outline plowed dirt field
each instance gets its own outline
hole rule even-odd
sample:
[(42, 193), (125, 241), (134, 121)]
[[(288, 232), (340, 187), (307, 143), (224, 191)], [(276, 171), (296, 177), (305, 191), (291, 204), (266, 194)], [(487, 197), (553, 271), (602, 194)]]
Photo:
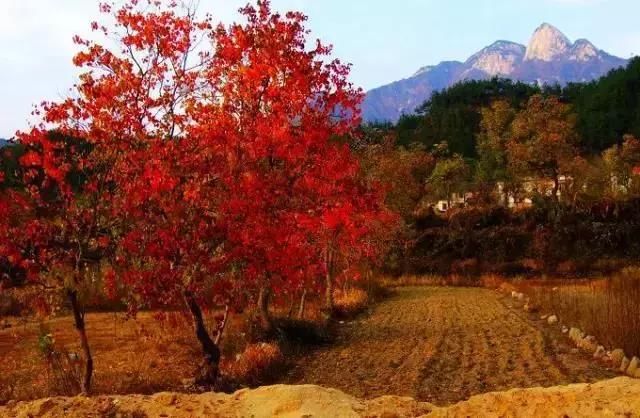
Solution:
[(440, 405), (452, 404), (478, 394), (515, 388), (548, 387), (573, 383), (588, 383), (616, 376), (616, 374), (571, 348), (567, 340), (558, 330), (548, 326), (535, 315), (525, 313), (509, 299), (495, 292), (483, 289), (415, 287), (397, 289), (394, 296), (375, 306), (371, 312), (355, 321), (340, 325), (336, 343), (302, 356), (287, 378), (286, 384), (316, 384), (339, 389), (356, 397), (369, 398), (385, 395), (409, 396)]

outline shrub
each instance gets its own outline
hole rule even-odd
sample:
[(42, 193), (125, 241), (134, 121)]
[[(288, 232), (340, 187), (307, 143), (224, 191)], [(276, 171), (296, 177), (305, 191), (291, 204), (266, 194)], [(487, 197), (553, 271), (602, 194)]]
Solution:
[(82, 370), (82, 363), (79, 355), (75, 353), (70, 353), (65, 350), (58, 349), (52, 334), (45, 328), (41, 326), (38, 338), (38, 350), (47, 367), (47, 373), (46, 378), (49, 388), (49, 392), (54, 394), (70, 396), (77, 394), (81, 388)]
[(258, 343), (248, 345), (243, 353), (237, 355), (234, 361), (222, 361), (222, 370), (227, 377), (237, 382), (252, 386), (263, 384), (269, 381), (285, 363), (283, 354), (278, 344), (272, 343)]

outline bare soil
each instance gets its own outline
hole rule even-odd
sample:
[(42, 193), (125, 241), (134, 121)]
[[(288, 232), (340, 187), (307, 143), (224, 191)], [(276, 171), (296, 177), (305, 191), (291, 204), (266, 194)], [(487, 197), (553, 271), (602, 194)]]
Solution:
[(354, 398), (340, 391), (311, 385), (297, 386), (270, 386), (252, 390), (242, 390), (230, 395), (209, 392), (198, 395), (167, 393), (144, 395), (50, 398), (27, 402), (12, 402), (5, 407), (0, 406), (0, 417), (57, 418), (61, 417), (78, 418), (128, 417), (161, 418), (225, 417), (280, 418), (305, 417), (324, 418), (356, 418), (360, 417), (375, 418), (462, 418), (475, 417), (498, 418), (508, 417), (519, 418), (595, 417), (640, 417), (640, 381), (628, 378), (619, 378), (592, 384), (584, 384), (550, 388), (521, 389), (475, 396), (469, 400), (449, 407), (438, 407), (428, 403), (418, 402), (410, 398), (387, 396), (365, 401)]
[(341, 324), (335, 343), (303, 355), (284, 381), (290, 384), (313, 384), (336, 388), (359, 398), (372, 398), (385, 395), (407, 396), (439, 405), (448, 405), (482, 393), (507, 390), (513, 388), (548, 387), (573, 383), (589, 383), (613, 377), (617, 374), (572, 349), (560, 331), (543, 324), (536, 315), (526, 314), (510, 300), (494, 291), (472, 288), (413, 287), (397, 289), (393, 296), (374, 307), (370, 313), (357, 320)]

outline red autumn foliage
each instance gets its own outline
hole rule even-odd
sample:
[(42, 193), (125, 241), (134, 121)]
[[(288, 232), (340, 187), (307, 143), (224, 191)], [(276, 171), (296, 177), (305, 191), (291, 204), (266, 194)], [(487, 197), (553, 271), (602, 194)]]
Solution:
[(0, 212), (8, 212), (19, 202), (25, 216), (1, 218), (0, 238), (11, 237), (17, 226), (26, 232), (0, 247), (0, 255), (27, 268), (33, 281), (55, 278), (72, 304), (87, 363), (83, 390), (89, 391), (92, 367), (91, 355), (84, 329), (84, 311), (78, 299), (80, 287), (94, 274), (100, 274), (110, 295), (126, 295), (132, 310), (182, 306), (190, 313), (205, 357), (199, 382), (214, 383), (219, 371), (220, 349), (204, 323), (201, 306), (225, 304), (240, 308), (260, 291), (263, 316), (268, 323), (268, 296), (306, 289), (326, 289), (330, 305), (335, 281), (357, 278), (362, 261), (377, 257), (394, 218), (384, 206), (383, 189), (362, 177), (358, 162), (345, 143), (359, 124), (361, 92), (348, 83), (349, 66), (330, 58), (331, 48), (319, 42), (307, 49), (306, 17), (300, 13), (274, 14), (267, 0), (241, 9), (246, 23), (212, 27), (210, 16), (198, 21), (192, 10), (183, 11), (172, 2), (157, 1), (142, 5), (132, 0), (120, 8), (104, 3), (100, 10), (116, 19), (113, 30), (94, 22), (91, 29), (118, 41), (118, 49), (112, 50), (94, 41), (74, 38), (81, 49), (73, 62), (84, 70), (71, 98), (58, 103), (45, 103), (36, 111), (43, 123), (18, 137), (28, 150), (21, 161), (25, 190), (12, 192), (21, 199), (1, 198)]

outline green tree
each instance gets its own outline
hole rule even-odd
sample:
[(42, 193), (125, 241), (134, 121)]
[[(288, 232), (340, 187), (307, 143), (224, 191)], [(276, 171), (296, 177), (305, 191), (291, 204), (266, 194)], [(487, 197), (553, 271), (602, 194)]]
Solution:
[(462, 156), (457, 154), (450, 158), (441, 160), (437, 162), (427, 182), (427, 189), (435, 198), (446, 200), (451, 208), (452, 198), (453, 194), (463, 194), (468, 190), (471, 171), (469, 165)]
[(570, 84), (564, 89), (563, 94), (572, 104), (577, 115), (577, 129), (580, 135), (582, 148), (591, 153), (598, 153), (616, 144), (620, 144), (624, 134), (632, 134), (640, 138), (640, 58), (634, 58), (627, 67), (614, 70), (604, 77), (587, 84)]
[(477, 145), (478, 155), (475, 173), (475, 181), (477, 190), (484, 196), (489, 199), (497, 184), (501, 183), (504, 191), (511, 189), (511, 185), (516, 183), (516, 177), (509, 169), (507, 155), (507, 146), (511, 133), (511, 125), (517, 113), (510, 103), (504, 100), (496, 100), (489, 106), (481, 109), (480, 132), (477, 137)]
[(577, 140), (575, 129), (575, 117), (569, 105), (563, 103), (555, 96), (545, 97), (541, 95), (535, 95), (530, 99), (525, 107), (516, 115), (511, 126), (511, 138), (506, 146), (510, 169), (522, 176), (527, 176), (536, 179), (548, 179), (553, 183), (551, 194), (556, 201), (559, 197), (560, 179), (564, 170), (577, 154), (576, 144)]

